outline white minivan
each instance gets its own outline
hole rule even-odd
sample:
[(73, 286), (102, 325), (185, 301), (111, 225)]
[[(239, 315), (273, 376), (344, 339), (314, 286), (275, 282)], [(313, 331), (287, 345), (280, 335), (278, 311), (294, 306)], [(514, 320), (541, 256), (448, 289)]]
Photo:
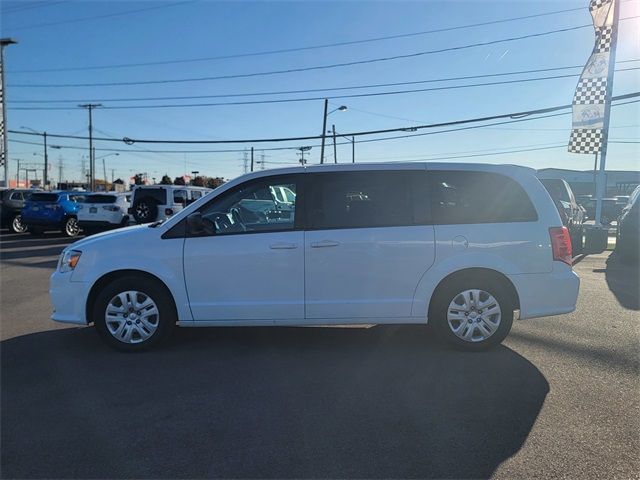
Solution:
[[(521, 319), (569, 313), (575, 309), (580, 281), (571, 268), (571, 242), (555, 205), (531, 168), (501, 165), (424, 163), (309, 166), (256, 172), (232, 180), (163, 222), (135, 226), (83, 239), (66, 248), (51, 279), (50, 292), (54, 308), (52, 320), (85, 325), (93, 323), (103, 340), (120, 350), (138, 350), (157, 345), (176, 327), (275, 325), (379, 324), (433, 324), (439, 336), (458, 347), (477, 351), (500, 343), (510, 331), (515, 310)], [(274, 198), (273, 190), (290, 191), (288, 206)]]

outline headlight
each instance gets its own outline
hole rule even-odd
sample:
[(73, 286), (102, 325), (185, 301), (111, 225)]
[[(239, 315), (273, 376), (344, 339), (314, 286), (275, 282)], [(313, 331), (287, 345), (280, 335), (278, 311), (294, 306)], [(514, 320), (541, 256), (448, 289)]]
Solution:
[(63, 252), (61, 257), (59, 267), (60, 272), (68, 272), (74, 270), (80, 258), (82, 252), (73, 250)]

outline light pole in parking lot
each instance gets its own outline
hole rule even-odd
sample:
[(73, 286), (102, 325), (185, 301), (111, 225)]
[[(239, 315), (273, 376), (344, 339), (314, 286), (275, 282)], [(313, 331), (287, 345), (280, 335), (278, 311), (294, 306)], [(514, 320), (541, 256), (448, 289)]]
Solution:
[(2, 124), (0, 130), (0, 135), (2, 138), (2, 143), (0, 146), (2, 148), (0, 160), (4, 165), (4, 175), (5, 187), (9, 187), (9, 173), (8, 164), (9, 160), (8, 155), (7, 128), (6, 101), (6, 86), (4, 80), (5, 63), (4, 58), (4, 51), (5, 47), (17, 43), (16, 39), (8, 38), (0, 38), (0, 105), (2, 113), (1, 116)]
[[(355, 163), (355, 136), (348, 137), (339, 133), (338, 134), (335, 130), (335, 125), (333, 125), (333, 129), (334, 145), (334, 158), (335, 156), (335, 142), (336, 136), (342, 137), (350, 142), (352, 147), (352, 163)], [(337, 159), (336, 158), (335, 163), (337, 163)]]
[(339, 111), (345, 111), (349, 107), (342, 105), (335, 109), (328, 112), (328, 99), (325, 99), (324, 104), (323, 126), (322, 131), (321, 152), (320, 163), (323, 164), (324, 162), (324, 154), (326, 135), (326, 129), (327, 117), (332, 113)]

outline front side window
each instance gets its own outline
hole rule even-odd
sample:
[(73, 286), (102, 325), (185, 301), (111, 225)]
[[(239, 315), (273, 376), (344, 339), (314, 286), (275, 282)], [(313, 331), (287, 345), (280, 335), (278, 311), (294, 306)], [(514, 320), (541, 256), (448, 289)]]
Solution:
[(22, 192), (13, 192), (10, 198), (12, 200), (23, 200), (23, 196)]
[(503, 175), (487, 172), (459, 171), (434, 171), (429, 173), (430, 183), (432, 215), (435, 224), (470, 224), (537, 221), (537, 214), (527, 194), (517, 182)]
[(191, 192), (191, 196), (193, 200), (195, 200), (201, 198), (202, 194), (202, 192), (198, 190), (192, 190)]
[(279, 202), (272, 193), (284, 185), (296, 191), (297, 182), (292, 183), (290, 178), (272, 177), (247, 182), (227, 192), (200, 209), (207, 231), (219, 235), (258, 232), (267, 232), (293, 230), (295, 226), (296, 204)]
[(420, 172), (404, 171), (384, 171), (379, 171), (312, 174), (309, 184), (307, 215), (308, 229), (356, 228), (398, 226), (406, 226), (424, 223), (418, 218), (421, 210), (427, 209), (427, 205), (419, 200), (416, 190), (421, 180), (426, 189), (426, 183)]

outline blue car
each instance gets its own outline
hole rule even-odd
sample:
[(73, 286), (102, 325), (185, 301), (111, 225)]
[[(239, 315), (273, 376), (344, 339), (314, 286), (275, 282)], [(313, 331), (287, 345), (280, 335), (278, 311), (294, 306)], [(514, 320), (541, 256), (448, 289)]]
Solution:
[(77, 212), (79, 208), (79, 203), (83, 202), (85, 196), (81, 193), (75, 192), (57, 191), (59, 192), (40, 192), (32, 194), (25, 204), (22, 210), (22, 221), (32, 235), (38, 235), (48, 230), (59, 230), (66, 235), (73, 238), (79, 234), (80, 228), (77, 219)]

